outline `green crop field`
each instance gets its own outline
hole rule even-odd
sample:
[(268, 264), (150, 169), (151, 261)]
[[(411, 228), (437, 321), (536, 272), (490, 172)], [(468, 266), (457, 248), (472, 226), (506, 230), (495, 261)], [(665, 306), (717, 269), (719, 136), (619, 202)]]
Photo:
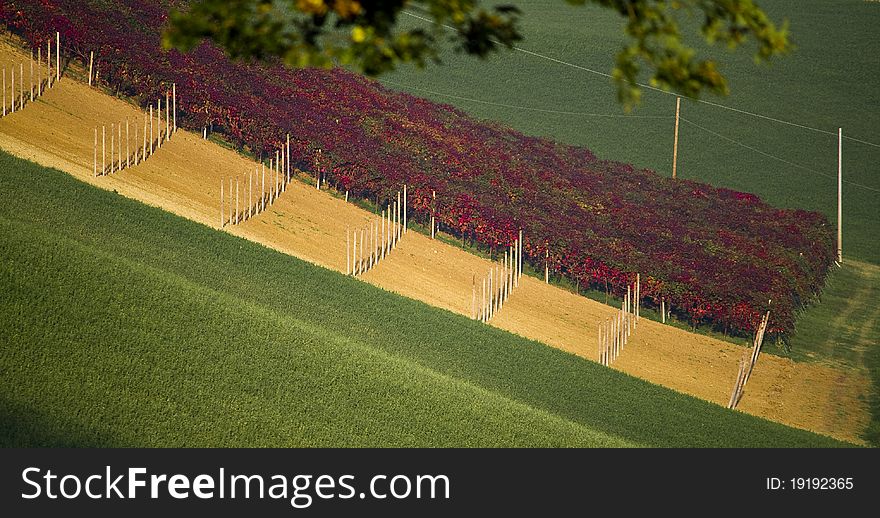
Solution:
[(0, 153), (0, 344), (0, 444), (7, 446), (416, 446), (838, 446), (839, 442), (716, 406), (622, 374), (559, 351), (379, 289), (80, 182), (67, 175)]
[[(821, 133), (687, 100), (683, 102), (678, 169), (679, 176), (760, 194), (773, 205), (821, 211), (836, 223), (837, 128), (842, 127), (845, 135), (871, 142), (875, 146), (844, 140), (844, 248), (846, 257), (880, 264), (880, 248), (875, 246), (880, 214), (880, 182), (876, 165), (880, 160), (880, 110), (878, 106), (880, 40), (874, 36), (880, 23), (880, 3), (857, 0), (778, 0), (760, 2), (774, 20), (789, 19), (794, 52), (773, 61), (772, 66), (755, 66), (749, 47), (734, 52), (697, 45), (720, 61), (722, 71), (729, 79), (732, 92), (728, 98), (708, 97), (704, 100), (833, 133)], [(506, 123), (527, 134), (547, 136), (564, 142), (589, 147), (601, 157), (623, 161), (671, 174), (675, 101), (673, 95), (645, 90), (642, 105), (627, 118), (616, 100), (616, 89), (610, 79), (583, 69), (609, 73), (623, 40), (621, 17), (598, 7), (574, 7), (561, 0), (512, 0), (523, 11), (522, 26), (525, 39), (518, 47), (543, 56), (516, 51), (503, 53), (484, 61), (450, 52), (441, 56), (445, 65), (418, 70), (406, 66), (380, 80), (389, 87), (456, 106), (477, 117)], [(423, 26), (427, 23), (408, 15), (401, 17), (407, 26)]]

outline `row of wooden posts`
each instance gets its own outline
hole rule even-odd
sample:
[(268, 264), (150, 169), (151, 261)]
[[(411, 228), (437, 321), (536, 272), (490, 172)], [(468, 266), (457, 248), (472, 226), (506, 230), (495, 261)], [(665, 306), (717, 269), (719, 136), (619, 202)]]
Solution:
[[(154, 131), (154, 104), (149, 105), (149, 110), (144, 112), (144, 125), (141, 139), (143, 144), (138, 148), (138, 125), (130, 123), (127, 118), (124, 122), (111, 123), (109, 135), (109, 164), (107, 158), (107, 130), (106, 125), (102, 125), (100, 142), (101, 156), (99, 169), (98, 150), (98, 127), (94, 131), (94, 148), (93, 173), (95, 177), (108, 175), (139, 164), (147, 159), (160, 147), (171, 138), (177, 129), (176, 119), (177, 109), (176, 84), (173, 84), (171, 92), (165, 91), (165, 121), (163, 127), (162, 106), (162, 98), (158, 99), (155, 112), (159, 118)], [(132, 153), (132, 139), (134, 143), (134, 148)], [(123, 123), (125, 127), (123, 136)]]
[[(523, 256), (523, 233), (520, 229), (518, 238), (508, 247), (501, 258), (500, 264), (490, 268), (486, 277), (481, 280), (480, 289), (480, 299), (477, 298), (477, 290), (476, 275), (472, 280), (472, 319), (488, 322), (497, 311), (501, 310), (504, 304), (508, 299), (514, 288), (518, 287), (522, 276)], [(433, 232), (433, 217), (432, 219), (432, 234)]]
[(396, 197), (366, 227), (353, 230), (346, 228), (346, 274), (356, 276), (364, 273), (370, 270), (390, 253), (396, 247), (408, 228), (407, 209), (407, 186), (403, 185), (403, 192), (398, 191)]
[[(261, 162), (254, 170), (247, 173), (247, 200), (243, 199), (245, 194), (239, 192), (244, 189), (244, 177), (235, 177), (233, 189), (233, 179), (229, 178), (228, 195), (224, 190), (224, 180), (220, 180), (220, 227), (239, 224), (265, 211), (267, 207), (271, 206), (287, 188), (292, 180), (290, 158), (290, 137), (288, 133), (285, 147), (275, 151), (275, 157), (269, 159), (268, 167), (269, 175), (269, 184), (267, 189), (266, 166), (265, 162)], [(254, 199), (254, 181), (258, 182), (260, 190), (258, 199)]]
[(43, 63), (41, 46), (37, 48), (36, 65), (34, 59), (34, 54), (31, 50), (29, 62), (29, 77), (27, 93), (25, 89), (24, 81), (25, 71), (24, 62), (19, 63), (18, 72), (18, 93), (16, 97), (16, 68), (14, 64), (10, 67), (9, 82), (11, 89), (9, 98), (7, 98), (7, 71), (6, 66), (3, 67), (2, 76), (2, 116), (23, 109), (26, 103), (32, 102), (57, 82), (60, 78), (60, 33), (56, 33), (56, 59), (55, 74), (52, 73), (52, 38), (47, 40), (46, 72), (45, 87), (42, 75)]
[(769, 321), (770, 311), (768, 310), (763, 317), (761, 322), (758, 327), (753, 342), (753, 347), (749, 350), (745, 351), (740, 361), (736, 381), (728, 404), (728, 408), (735, 409), (742, 397), (744, 392), (744, 388), (753, 370), (758, 358), (763, 342), (764, 337)]
[(640, 319), (641, 300), (640, 293), (640, 274), (637, 274), (635, 283), (627, 286), (627, 293), (622, 302), (621, 307), (612, 318), (599, 324), (598, 336), (599, 362), (605, 366), (609, 366), (619, 357), (638, 323)]

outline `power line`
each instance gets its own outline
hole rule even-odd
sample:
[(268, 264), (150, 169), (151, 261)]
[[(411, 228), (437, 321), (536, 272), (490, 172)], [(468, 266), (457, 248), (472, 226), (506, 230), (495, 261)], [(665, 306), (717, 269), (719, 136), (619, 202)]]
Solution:
[[(812, 131), (830, 135), (837, 135), (837, 133), (760, 114), (739, 109), (705, 100), (686, 98), (691, 101), (735, 112), (741, 114), (763, 119)], [(517, 51), (583, 71), (608, 78), (614, 78), (610, 74), (572, 63), (515, 46), (511, 46), (513, 50)], [(677, 96), (677, 94), (643, 83), (636, 82), (637, 86), (671, 96)], [(844, 139), (870, 146), (880, 148), (880, 144), (875, 143), (849, 136), (843, 135)], [(403, 9), (402, 13), (429, 23), (434, 23), (434, 21), (407, 11)], [(444, 24), (439, 24), (448, 30), (457, 31), (454, 27)], [(496, 39), (495, 43), (500, 43)]]
[[(796, 168), (830, 179), (836, 179), (836, 176), (823, 173), (784, 159), (743, 143), (721, 134), (697, 124), (683, 117), (680, 117), (681, 120), (703, 131), (729, 142), (767, 157), (789, 165)], [(880, 192), (880, 189), (843, 179), (843, 183), (875, 192)]]
[(438, 92), (429, 89), (407, 85), (383, 78), (380, 78), (381, 82), (412, 90), (416, 90), (443, 97), (487, 105), (553, 114), (584, 116), (615, 118), (659, 119), (671, 119), (673, 116), (665, 115), (633, 115), (581, 112), (545, 109), (526, 106), (507, 104), (460, 96)]

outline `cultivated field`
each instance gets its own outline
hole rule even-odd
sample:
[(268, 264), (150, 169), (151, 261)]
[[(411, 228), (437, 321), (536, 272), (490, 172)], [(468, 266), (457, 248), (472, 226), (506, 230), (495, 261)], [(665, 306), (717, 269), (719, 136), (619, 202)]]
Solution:
[(84, 183), (66, 174), (0, 153), (0, 289), (0, 371), (0, 446), (292, 446), (495, 446), (816, 447), (841, 446), (837, 441), (706, 403), (585, 360), (355, 280)]
[[(237, 175), (243, 178), (255, 163), (182, 130), (145, 163), (122, 173), (96, 179), (92, 177), (93, 130), (96, 126), (126, 119), (142, 120), (142, 114), (134, 107), (66, 78), (36, 103), (0, 121), (0, 147), (15, 154), (64, 171), (80, 179), (213, 227), (218, 227), (219, 183)], [(870, 384), (863, 371), (819, 362), (796, 363), (790, 359), (763, 355), (739, 409), (776, 421), (857, 442), (870, 421), (866, 400)], [(726, 403), (743, 349), (733, 344), (644, 320), (615, 367), (628, 373), (716, 403)], [(345, 230), (365, 224), (371, 214), (326, 193), (320, 193), (308, 185), (295, 182), (267, 212), (229, 231), (234, 234), (341, 272), (345, 265)], [(362, 278), (381, 287), (463, 315), (470, 315), (472, 277), (483, 275), (492, 263), (450, 246), (410, 231), (397, 250)], [(597, 322), (613, 313), (609, 307), (527, 277), (490, 324), (593, 360), (597, 354), (595, 333)], [(3, 49), (3, 60), (10, 60), (11, 46)], [(252, 266), (243, 261), (238, 266), (246, 269)]]

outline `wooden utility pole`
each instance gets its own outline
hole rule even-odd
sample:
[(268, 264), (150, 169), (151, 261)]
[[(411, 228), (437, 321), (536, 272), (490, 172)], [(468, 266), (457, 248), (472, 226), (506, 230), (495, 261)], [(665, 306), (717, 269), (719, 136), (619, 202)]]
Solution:
[(837, 228), (837, 259), (839, 263), (842, 263), (842, 128), (839, 128), (838, 135), (838, 179)]
[(676, 178), (677, 170), (677, 157), (678, 147), (679, 125), (680, 106), (680, 102), (681, 98), (677, 96), (676, 101), (676, 109), (675, 116), (674, 137), (673, 159), (672, 172), (672, 178)]

